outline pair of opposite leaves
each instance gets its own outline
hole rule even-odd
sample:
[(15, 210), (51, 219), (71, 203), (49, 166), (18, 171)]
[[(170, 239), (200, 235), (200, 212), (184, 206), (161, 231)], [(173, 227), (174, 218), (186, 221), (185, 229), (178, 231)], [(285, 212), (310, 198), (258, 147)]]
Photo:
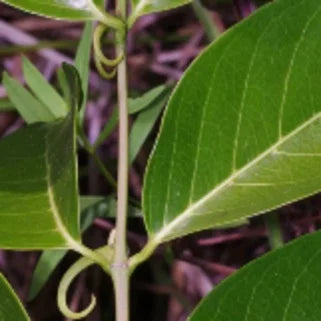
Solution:
[[(144, 205), (145, 221), (151, 238), (160, 243), (202, 229), (231, 223), (317, 192), (321, 189), (320, 173), (321, 157), (320, 123), (321, 99), (318, 84), (321, 72), (320, 52), (321, 48), (319, 33), (321, 29), (321, 4), (316, 0), (280, 0), (259, 11), (248, 19), (230, 30), (200, 56), (186, 73), (169, 103), (157, 144), (147, 171), (144, 188)], [(315, 267), (317, 255), (308, 263), (298, 260), (296, 266), (303, 266), (305, 271)], [(296, 289), (290, 286), (288, 293), (292, 300), (296, 293)], [(291, 301), (288, 301), (284, 319), (288, 319)], [(249, 311), (245, 317), (252, 319)]]
[[(318, 83), (321, 68), (319, 63), (319, 2), (315, 0), (303, 1), (281, 0), (262, 9), (245, 21), (228, 31), (202, 54), (187, 71), (172, 97), (166, 112), (156, 147), (148, 167), (144, 187), (144, 208), (145, 220), (150, 236), (156, 244), (202, 229), (234, 223), (245, 218), (320, 191), (321, 142), (319, 135), (320, 101)], [(60, 189), (66, 186), (64, 171), (74, 178), (70, 186), (75, 186), (74, 160), (69, 159), (70, 168), (60, 168), (53, 155), (64, 155), (67, 149), (59, 141), (53, 125), (48, 128), (39, 126), (38, 133), (29, 133), (30, 128), (25, 129), (26, 134), (19, 133), (2, 141), (0, 146), (4, 152), (0, 162), (1, 185), (0, 195), (2, 218), (6, 221), (2, 229), (0, 247), (42, 248), (70, 246), (65, 240), (68, 233), (76, 238), (75, 225), (77, 211), (75, 189), (70, 198), (71, 204), (67, 205), (58, 194), (66, 195)], [(20, 243), (5, 244), (13, 225), (22, 234)], [(30, 148), (8, 150), (14, 141), (23, 146), (30, 144)], [(32, 225), (43, 231), (45, 239), (33, 232)], [(69, 119), (69, 125), (60, 125), (63, 132), (74, 126)], [(70, 149), (75, 153), (75, 136), (70, 140)], [(39, 164), (35, 167), (33, 157), (39, 157)], [(19, 200), (20, 209), (10, 201)], [(51, 234), (55, 235), (51, 242), (46, 240)], [(18, 213), (30, 214), (28, 219)], [(39, 206), (34, 207), (34, 197)], [(69, 206), (69, 212), (61, 208)], [(74, 136), (73, 130), (69, 129), (69, 133)], [(51, 166), (58, 166), (54, 171)], [(25, 229), (26, 223), (31, 228)], [(45, 130), (46, 134), (39, 132)]]

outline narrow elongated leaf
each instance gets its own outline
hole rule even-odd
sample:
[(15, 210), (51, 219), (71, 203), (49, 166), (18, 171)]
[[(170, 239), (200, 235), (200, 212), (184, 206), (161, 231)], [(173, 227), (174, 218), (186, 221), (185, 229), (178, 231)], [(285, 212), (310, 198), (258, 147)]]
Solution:
[(130, 26), (134, 23), (137, 18), (143, 15), (148, 14), (155, 12), (163, 11), (171, 9), (187, 4), (191, 2), (191, 0), (134, 0), (130, 1), (132, 2), (133, 11), (129, 19), (129, 24)]
[(321, 251), (320, 247), (321, 233), (317, 233), (303, 237), (276, 251), (272, 252), (248, 265), (243, 268), (225, 281), (204, 299), (189, 319), (191, 321), (266, 321), (302, 321), (321, 320), (321, 315), (319, 295), (321, 288), (320, 276), (321, 270)]
[[(156, 104), (158, 99), (169, 89), (165, 86), (161, 85), (152, 89), (145, 93), (141, 96), (137, 98), (128, 98), (128, 111), (131, 116), (146, 109), (153, 107), (155, 102)], [(95, 143), (95, 147), (101, 145), (109, 136), (113, 131), (116, 127), (118, 123), (119, 118), (118, 109), (114, 109), (112, 114), (108, 122), (100, 134), (96, 142)]]
[(25, 79), (27, 84), (30, 88), (35, 96), (49, 109), (50, 113), (54, 115), (57, 119), (60, 118), (64, 118), (68, 112), (68, 108), (65, 101), (63, 99), (57, 92), (48, 82), (32, 63), (25, 57), (23, 57), (23, 70)]
[(29, 124), (40, 122), (50, 122), (56, 120), (56, 116), (42, 103), (39, 101), (18, 82), (6, 73), (4, 73), (3, 79), (3, 83), (11, 102), (12, 102), (24, 120)]
[(313, 194), (321, 190), (321, 92), (319, 88), (319, 76), (321, 72), (321, 43), (320, 39), (321, 25), (321, 4), (319, 0), (280, 0), (266, 6), (246, 20), (233, 28), (207, 49), (188, 70), (176, 90), (169, 104), (158, 141), (147, 171), (144, 189), (144, 205), (145, 221), (150, 234), (157, 243), (200, 230), (218, 226), (260, 213)]
[(58, 80), (62, 90), (66, 102), (68, 106), (72, 106), (78, 110), (83, 106), (84, 98), (84, 94), (82, 90), (82, 81), (79, 74), (78, 70), (73, 66), (66, 63), (63, 63), (62, 67), (58, 71)]
[(134, 114), (144, 110), (146, 108), (150, 107), (152, 103), (167, 91), (169, 89), (164, 85), (160, 85), (148, 91), (141, 96), (136, 98), (129, 98), (128, 103), (129, 114)]
[(79, 239), (78, 216), (78, 195), (76, 165), (76, 148), (75, 117), (71, 112), (66, 119), (51, 123), (30, 125), (5, 138), (0, 141), (0, 248), (19, 249), (66, 248), (73, 247)]
[(15, 293), (10, 285), (0, 272), (0, 320), (3, 321), (30, 321), (30, 320), (23, 306)]
[(30, 289), (29, 288), (28, 300), (31, 301), (36, 298), (36, 297), (47, 282), (50, 277), (56, 268), (66, 255), (68, 251), (66, 250), (45, 250), (41, 255), (38, 261), (32, 277)]
[(87, 22), (85, 26), (81, 40), (78, 47), (76, 56), (75, 61), (75, 66), (78, 71), (81, 81), (82, 90), (83, 94), (83, 100), (82, 105), (80, 109), (79, 114), (80, 123), (82, 124), (84, 119), (87, 101), (88, 89), (89, 80), (90, 58), (92, 42), (93, 28), (93, 22)]
[(146, 139), (150, 133), (153, 128), (163, 109), (168, 99), (168, 94), (163, 94), (163, 95), (153, 102), (151, 107), (144, 110), (138, 115), (131, 129), (129, 141), (130, 145), (129, 154), (129, 160), (131, 164), (135, 159)]
[[(39, 0), (1, 0), (6, 3), (22, 10), (30, 12), (36, 14), (43, 15), (48, 17), (64, 19), (78, 20), (95, 19), (91, 6), (92, 0), (45, 0), (47, 1)], [(104, 1), (99, 0), (95, 0), (96, 4), (100, 5)]]

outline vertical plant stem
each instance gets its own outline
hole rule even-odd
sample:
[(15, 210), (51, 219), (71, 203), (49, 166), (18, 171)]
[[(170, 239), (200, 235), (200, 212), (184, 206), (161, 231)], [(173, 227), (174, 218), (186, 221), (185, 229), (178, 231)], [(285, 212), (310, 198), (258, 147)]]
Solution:
[(192, 4), (195, 14), (203, 26), (207, 37), (209, 42), (211, 42), (216, 39), (219, 34), (220, 33), (215, 24), (207, 9), (203, 7), (202, 3), (198, 0), (192, 0)]
[(269, 241), (271, 249), (274, 250), (279, 248), (283, 246), (284, 244), (282, 235), (282, 231), (280, 225), (279, 217), (277, 212), (273, 212), (265, 215), (264, 214), (264, 219), (268, 234)]
[[(119, 120), (119, 140), (118, 173), (118, 189), (117, 193), (118, 197), (117, 210), (116, 235), (114, 247), (115, 247), (115, 253), (112, 268), (112, 275), (114, 284), (116, 313), (116, 321), (129, 321), (129, 275), (127, 249), (126, 235), (127, 227), (128, 186), (128, 172), (129, 168), (128, 153), (128, 103), (127, 63), (126, 46), (126, 35), (117, 34), (117, 56), (123, 53), (124, 58), (118, 66), (118, 76), (117, 80), (118, 96)], [(118, 16), (124, 21), (126, 21), (127, 15), (127, 0), (116, 0), (116, 11)]]

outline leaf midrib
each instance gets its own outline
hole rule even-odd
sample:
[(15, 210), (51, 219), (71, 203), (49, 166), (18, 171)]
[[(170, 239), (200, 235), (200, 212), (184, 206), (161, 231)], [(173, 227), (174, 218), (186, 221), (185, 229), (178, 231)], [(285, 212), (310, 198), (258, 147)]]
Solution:
[[(184, 225), (184, 221), (189, 214), (193, 212), (194, 209), (196, 209), (203, 204), (209, 199), (215, 196), (215, 194), (219, 192), (231, 183), (240, 175), (252, 166), (254, 165), (262, 159), (264, 159), (271, 152), (279, 146), (284, 143), (294, 135), (295, 135), (301, 130), (308, 126), (321, 116), (321, 112), (320, 112), (299, 126), (293, 131), (289, 135), (283, 136), (279, 130), (279, 140), (264, 152), (255, 158), (245, 166), (233, 173), (235, 166), (232, 169), (232, 175), (221, 183), (219, 184), (211, 191), (204, 196), (198, 201), (193, 204), (189, 203), (189, 207), (184, 211), (180, 214), (176, 216), (174, 220), (164, 227), (165, 223), (158, 233), (154, 233), (150, 236), (161, 243), (165, 238), (166, 240), (166, 235), (170, 235), (171, 228), (175, 229), (175, 227), (180, 225)], [(278, 117), (282, 119), (282, 114), (284, 106), (286, 99), (286, 94), (288, 90), (288, 85), (290, 78), (291, 72), (293, 68), (295, 59), (297, 55), (298, 50), (305, 37), (305, 35), (311, 23), (320, 12), (321, 10), (321, 5), (311, 17), (307, 20), (295, 47), (292, 57), (290, 60), (289, 70), (286, 76), (285, 81), (285, 92), (282, 97), (281, 106), (281, 113)]]
[(307, 127), (311, 125), (321, 117), (321, 112), (319, 112), (298, 127), (287, 135), (282, 137), (274, 144), (264, 152), (260, 154), (250, 162), (243, 167), (236, 171), (220, 184), (219, 184), (212, 190), (203, 197), (198, 201), (193, 204), (188, 208), (180, 214), (176, 216), (176, 218), (166, 226), (152, 236), (154, 242), (158, 243), (162, 243), (170, 235), (172, 230), (175, 230), (176, 227), (181, 225), (188, 216), (193, 213), (193, 211), (200, 207), (226, 187), (233, 185), (233, 181), (244, 173), (253, 166), (254, 166), (260, 161), (274, 152), (277, 152), (277, 148), (278, 148)]

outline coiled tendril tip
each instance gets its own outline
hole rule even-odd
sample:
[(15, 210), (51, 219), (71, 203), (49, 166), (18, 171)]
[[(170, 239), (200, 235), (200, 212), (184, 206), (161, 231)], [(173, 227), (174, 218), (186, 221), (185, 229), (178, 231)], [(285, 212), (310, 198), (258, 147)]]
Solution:
[[(94, 32), (93, 42), (95, 61), (96, 67), (100, 75), (104, 78), (109, 79), (113, 78), (116, 74), (116, 68), (118, 64), (122, 61), (124, 57), (123, 53), (119, 54), (116, 58), (112, 59), (108, 58), (103, 54), (102, 49), (102, 42), (101, 40), (104, 34), (109, 30), (108, 26), (103, 24), (99, 24), (96, 28)], [(106, 71), (104, 67), (108, 67), (114, 69), (110, 72)]]
[(57, 301), (58, 301), (58, 306), (62, 314), (71, 319), (76, 320), (84, 318), (92, 312), (95, 307), (96, 303), (96, 296), (92, 295), (90, 304), (83, 310), (79, 312), (74, 312), (68, 307), (67, 302), (67, 293), (71, 283), (78, 275), (80, 273), (85, 269), (94, 263), (93, 261), (85, 257), (83, 257), (73, 264), (63, 277), (59, 285)]

